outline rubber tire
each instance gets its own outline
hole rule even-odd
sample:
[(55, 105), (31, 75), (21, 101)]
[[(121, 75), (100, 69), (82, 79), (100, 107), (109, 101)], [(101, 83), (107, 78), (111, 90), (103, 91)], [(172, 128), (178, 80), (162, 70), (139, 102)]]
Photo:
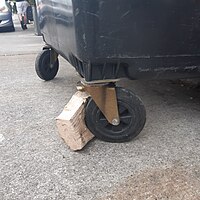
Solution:
[(57, 74), (59, 67), (59, 62), (58, 57), (54, 64), (52, 69), (51, 67), (50, 69), (50, 51), (49, 49), (45, 49), (41, 51), (36, 58), (35, 65), (35, 69), (38, 76), (42, 79), (46, 81), (52, 80)]
[[(140, 133), (144, 126), (146, 121), (146, 111), (144, 106), (141, 100), (132, 92), (126, 89), (117, 87), (116, 90), (120, 120), (120, 124), (117, 126), (111, 125), (106, 119), (99, 109), (96, 105), (94, 101), (90, 98), (86, 106), (85, 113), (85, 121), (86, 125), (91, 132), (99, 139), (108, 142), (118, 143), (123, 142), (128, 142), (134, 138)], [(123, 125), (125, 127), (122, 129)], [(122, 110), (127, 109), (124, 111)]]
[(15, 29), (14, 25), (10, 27), (9, 31), (11, 32), (15, 32)]
[(2, 27), (0, 28), (0, 32), (14, 32), (15, 30), (14, 24), (13, 26), (7, 27)]

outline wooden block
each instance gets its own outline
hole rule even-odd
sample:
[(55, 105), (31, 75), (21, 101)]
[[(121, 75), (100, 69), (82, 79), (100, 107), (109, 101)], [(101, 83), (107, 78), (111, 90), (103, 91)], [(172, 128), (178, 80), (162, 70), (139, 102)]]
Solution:
[(78, 91), (72, 97), (68, 103), (64, 108), (63, 112), (56, 118), (57, 122), (57, 126), (58, 128), (59, 134), (64, 140), (71, 150), (75, 151), (77, 150), (81, 150), (94, 136), (87, 128), (84, 121), (85, 113), (84, 109), (86, 101), (89, 95), (87, 93)]

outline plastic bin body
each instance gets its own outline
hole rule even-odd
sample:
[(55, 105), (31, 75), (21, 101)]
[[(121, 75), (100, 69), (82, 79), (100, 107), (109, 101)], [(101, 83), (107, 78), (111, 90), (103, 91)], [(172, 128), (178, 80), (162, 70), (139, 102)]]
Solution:
[(200, 2), (193, 0), (110, 0), (37, 0), (40, 26), (45, 42), (71, 63), (84, 78), (88, 81), (92, 81), (121, 78), (126, 77), (130, 79), (155, 78), (179, 78), (200, 77)]

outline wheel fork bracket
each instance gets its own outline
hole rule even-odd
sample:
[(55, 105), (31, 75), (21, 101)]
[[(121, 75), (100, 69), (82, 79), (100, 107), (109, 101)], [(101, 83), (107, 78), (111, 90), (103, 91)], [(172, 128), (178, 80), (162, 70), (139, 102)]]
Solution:
[(54, 63), (55, 63), (58, 57), (58, 53), (53, 49), (50, 49), (50, 68), (53, 68), (54, 67)]
[(104, 115), (106, 119), (107, 119), (109, 123), (115, 126), (119, 125), (120, 121), (118, 109), (117, 99), (115, 87), (114, 86), (110, 86), (103, 84), (94, 84), (90, 85), (81, 83), (77, 85), (77, 88), (78, 90), (87, 92), (92, 98), (98, 107)]

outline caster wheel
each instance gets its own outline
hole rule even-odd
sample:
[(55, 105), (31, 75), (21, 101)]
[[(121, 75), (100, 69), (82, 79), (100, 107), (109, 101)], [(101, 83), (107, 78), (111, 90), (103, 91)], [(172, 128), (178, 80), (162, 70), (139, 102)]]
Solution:
[(50, 66), (50, 51), (49, 49), (45, 49), (39, 53), (36, 59), (35, 64), (35, 69), (38, 76), (42, 79), (46, 81), (52, 80), (56, 75), (58, 71), (59, 67), (59, 62), (58, 57), (54, 64), (52, 68)]
[(85, 121), (88, 128), (97, 138), (107, 142), (125, 142), (129, 141), (135, 137), (140, 133), (144, 126), (146, 121), (146, 113), (145, 108), (141, 101), (135, 94), (130, 91), (126, 89), (120, 88), (116, 88), (118, 107), (120, 120), (120, 124), (116, 126), (110, 124), (91, 98), (90, 98), (86, 107), (85, 114)]

